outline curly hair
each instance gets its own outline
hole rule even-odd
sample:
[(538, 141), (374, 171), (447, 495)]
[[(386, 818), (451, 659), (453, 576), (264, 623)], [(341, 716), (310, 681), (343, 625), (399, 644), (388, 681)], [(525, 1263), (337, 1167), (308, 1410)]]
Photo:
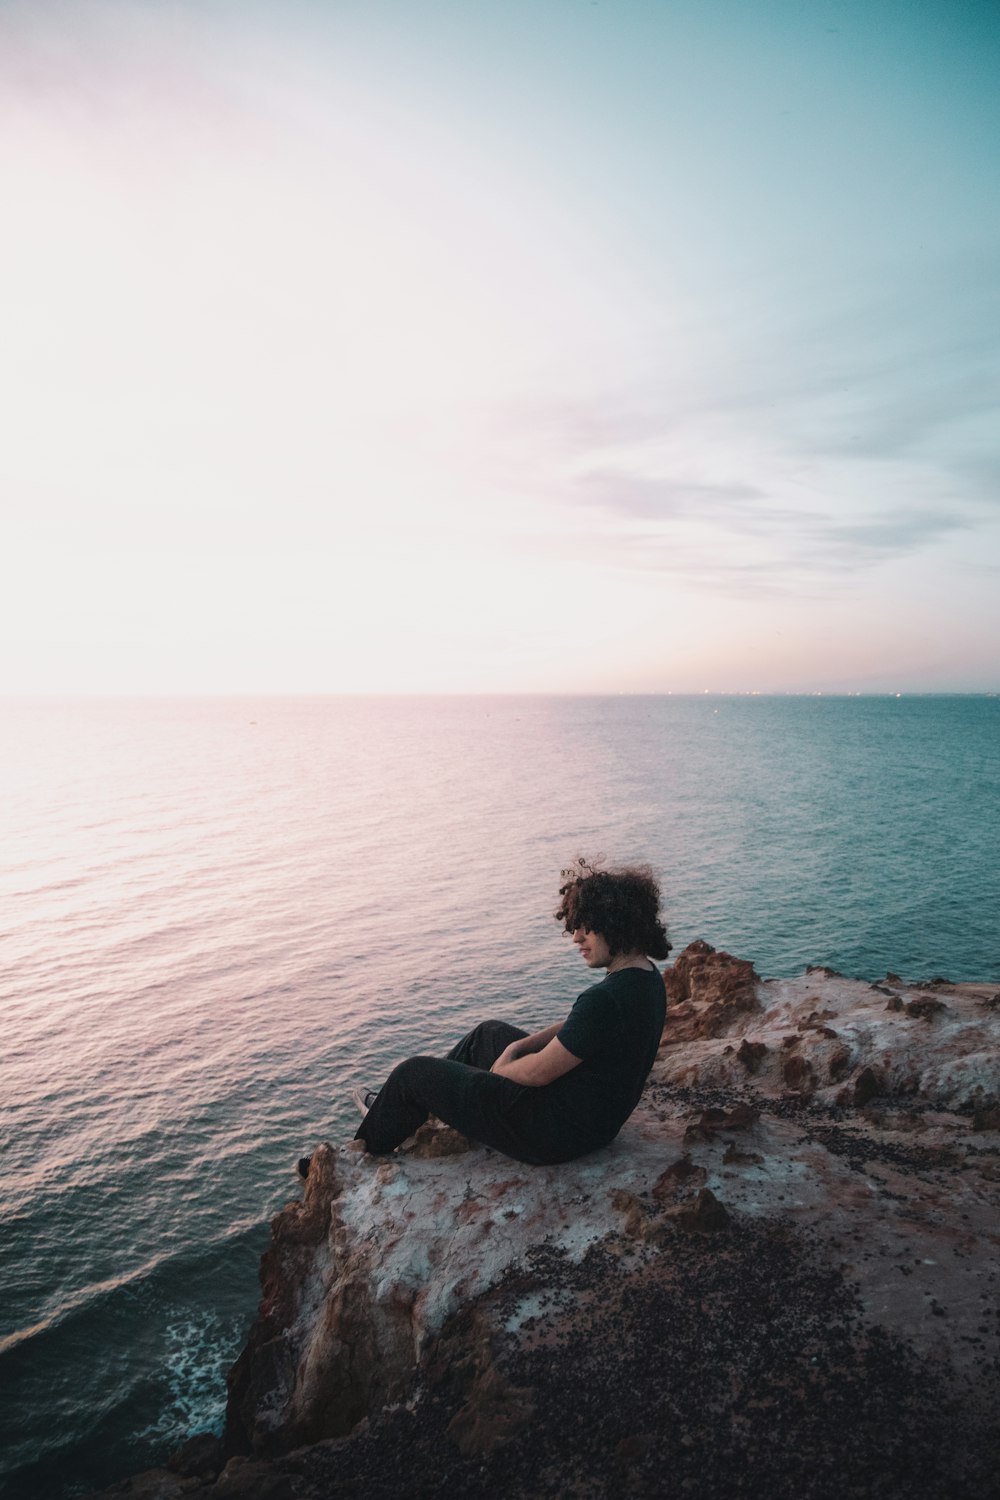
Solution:
[(584, 928), (603, 937), (612, 956), (637, 951), (659, 960), (665, 959), (672, 948), (659, 912), (661, 898), (659, 885), (651, 869), (645, 865), (604, 870), (579, 856), (570, 867), (561, 871), (560, 904), (554, 915), (568, 933)]

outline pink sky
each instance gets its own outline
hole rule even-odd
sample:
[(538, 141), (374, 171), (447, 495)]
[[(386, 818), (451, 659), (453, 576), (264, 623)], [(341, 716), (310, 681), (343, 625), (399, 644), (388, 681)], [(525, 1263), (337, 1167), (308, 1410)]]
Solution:
[(980, 690), (998, 687), (1000, 545), (996, 452), (996, 198), (988, 192), (997, 31), (931, 7), (919, 25), (882, 6), (843, 6), (835, 28), (758, 6), (621, 7), (365, 5), (22, 4), (0, 9), (0, 273), (11, 297), (0, 352), (0, 396), (7, 419), (0, 469), (6, 521), (0, 597), (0, 691), (811, 691)]

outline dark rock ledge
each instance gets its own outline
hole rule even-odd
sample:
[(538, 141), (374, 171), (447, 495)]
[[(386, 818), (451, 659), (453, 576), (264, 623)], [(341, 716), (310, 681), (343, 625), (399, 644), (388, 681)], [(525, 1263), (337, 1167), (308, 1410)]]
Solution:
[(263, 1299), (247, 1345), (232, 1371), (225, 1440), (196, 1437), (164, 1468), (123, 1481), (105, 1496), (168, 1500), (184, 1495), (299, 1500), (333, 1496), (683, 1496), (695, 1500), (768, 1496), (772, 1500), (987, 1500), (1000, 1494), (1000, 1007), (992, 986), (904, 984), (894, 975), (877, 987), (818, 968), (795, 980), (759, 982), (750, 965), (694, 943), (665, 975), (671, 1003), (661, 1054), (640, 1109), (609, 1149), (563, 1168), (524, 1168), (438, 1127), (424, 1127), (408, 1150), (380, 1163), (350, 1147), (319, 1146), (305, 1194), (278, 1214), (261, 1268)]

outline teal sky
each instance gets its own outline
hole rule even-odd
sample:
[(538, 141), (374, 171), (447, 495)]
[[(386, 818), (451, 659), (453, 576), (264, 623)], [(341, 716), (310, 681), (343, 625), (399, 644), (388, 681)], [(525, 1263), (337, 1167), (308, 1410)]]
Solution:
[(0, 458), (7, 537), (0, 608), (0, 691), (974, 691), (1000, 688), (1000, 191), (1000, 9), (991, 4), (580, 0), (190, 4), (0, 0), (0, 188), (6, 208), (0, 267), (6, 293), (0, 395), (9, 426)]

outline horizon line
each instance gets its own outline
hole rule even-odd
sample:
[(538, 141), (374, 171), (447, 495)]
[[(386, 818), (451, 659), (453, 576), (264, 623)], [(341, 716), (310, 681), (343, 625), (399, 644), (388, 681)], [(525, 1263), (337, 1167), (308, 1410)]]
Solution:
[(475, 698), (491, 699), (550, 698), (584, 699), (593, 698), (677, 698), (702, 700), (706, 698), (869, 698), (891, 699), (912, 698), (1000, 698), (1000, 689), (978, 689), (873, 690), (823, 689), (780, 690), (669, 690), (599, 690), (587, 691), (527, 689), (498, 691), (480, 690), (396, 691), (391, 690), (349, 691), (320, 689), (278, 690), (229, 689), (123, 690), (91, 691), (47, 690), (7, 692), (0, 690), (0, 701), (145, 701), (274, 699), (279, 700), (318, 698), (360, 699)]

